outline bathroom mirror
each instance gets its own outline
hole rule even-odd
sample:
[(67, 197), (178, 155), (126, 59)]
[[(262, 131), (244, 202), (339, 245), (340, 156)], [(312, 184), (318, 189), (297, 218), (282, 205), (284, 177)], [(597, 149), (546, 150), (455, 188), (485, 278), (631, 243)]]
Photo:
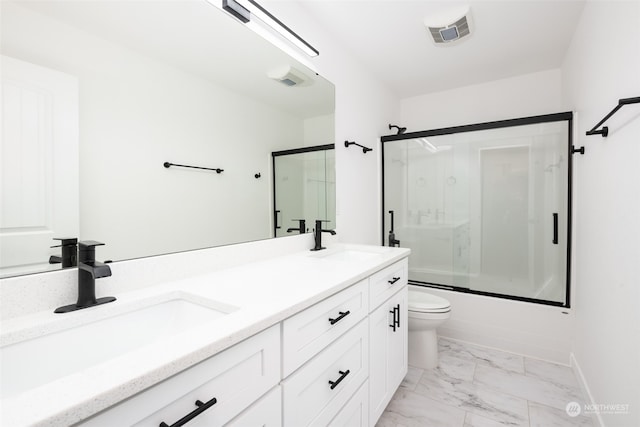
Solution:
[[(275, 237), (271, 152), (334, 143), (334, 88), (332, 84), (207, 1), (3, 1), (0, 6), (3, 104), (1, 255), (0, 274), (7, 276), (60, 268), (60, 264), (48, 264), (49, 256), (61, 254), (53, 237), (76, 237), (104, 242), (96, 254), (100, 260), (122, 260)], [(215, 169), (196, 169), (177, 166), (163, 167), (166, 163)], [(290, 74), (296, 75), (296, 85), (285, 85)]]

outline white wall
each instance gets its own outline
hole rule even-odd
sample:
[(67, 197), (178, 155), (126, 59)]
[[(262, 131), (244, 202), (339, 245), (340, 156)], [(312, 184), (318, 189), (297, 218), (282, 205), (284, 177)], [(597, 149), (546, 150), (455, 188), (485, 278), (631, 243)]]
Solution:
[(640, 104), (623, 107), (607, 124), (611, 132), (607, 138), (584, 135), (617, 104), (617, 99), (640, 96), (640, 1), (620, 2), (588, 2), (585, 8), (562, 68), (565, 105), (577, 111), (576, 146), (586, 146), (585, 156), (575, 156), (574, 217), (574, 264), (575, 312), (574, 357), (590, 391), (594, 404), (630, 404), (628, 415), (601, 414), (601, 422), (607, 426), (640, 426), (640, 245), (640, 117)]
[[(319, 26), (300, 4), (294, 1), (271, 0), (260, 3), (321, 52), (319, 56), (310, 60), (318, 73), (336, 85), (336, 118), (335, 123), (337, 207), (336, 212), (337, 231), (340, 241), (352, 243), (381, 244), (381, 199), (380, 136), (389, 133), (388, 124), (396, 122), (399, 116), (399, 100), (365, 68), (354, 59), (331, 34), (331, 29)], [(355, 141), (374, 150), (365, 154), (357, 147), (344, 148), (344, 140)]]
[[(148, 57), (11, 3), (3, 5), (3, 54), (77, 76), (80, 88), (80, 238), (102, 241), (108, 244), (99, 251), (101, 259), (121, 259), (271, 237), (271, 151), (300, 147), (304, 138), (303, 120)], [(222, 174), (174, 168), (167, 170), (162, 166), (165, 161), (225, 169)], [(163, 233), (157, 227), (146, 227), (152, 218), (155, 224), (162, 224)], [(183, 218), (180, 227), (174, 227), (176, 218)], [(253, 177), (258, 171), (264, 177), (259, 180)], [(141, 224), (133, 229), (124, 224)]]
[(555, 69), (469, 86), (403, 99), (401, 103), (401, 126), (406, 126), (408, 132), (522, 117), (560, 112), (561, 108), (561, 71)]

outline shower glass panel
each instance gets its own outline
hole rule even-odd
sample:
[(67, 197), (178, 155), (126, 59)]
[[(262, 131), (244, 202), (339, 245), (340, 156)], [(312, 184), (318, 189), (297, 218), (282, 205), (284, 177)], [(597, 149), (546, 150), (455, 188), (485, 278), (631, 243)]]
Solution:
[(570, 228), (571, 113), (557, 114), (383, 137), (384, 197), (383, 241), (388, 244), (391, 222), (390, 210), (394, 213), (394, 233), (401, 246), (411, 248), (409, 260), (409, 281), (415, 284), (561, 306), (569, 306), (568, 283), (568, 264)]
[(335, 151), (333, 145), (326, 145), (276, 152), (272, 153), (273, 159), (274, 193), (274, 237), (280, 237), (293, 234), (286, 231), (290, 228), (298, 228), (300, 219), (305, 219), (307, 227), (310, 231), (316, 219), (327, 220), (329, 227), (335, 227)]

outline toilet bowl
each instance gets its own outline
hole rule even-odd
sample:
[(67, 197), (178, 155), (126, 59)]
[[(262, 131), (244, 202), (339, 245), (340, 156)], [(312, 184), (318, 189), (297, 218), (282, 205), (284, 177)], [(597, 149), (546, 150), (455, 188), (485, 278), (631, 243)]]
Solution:
[(408, 320), (408, 328), (409, 332), (408, 343), (408, 361), (409, 365), (423, 369), (431, 369), (437, 367), (438, 363), (438, 349), (436, 328), (445, 322), (450, 317), (451, 305), (447, 299), (422, 291), (420, 287), (409, 285)]

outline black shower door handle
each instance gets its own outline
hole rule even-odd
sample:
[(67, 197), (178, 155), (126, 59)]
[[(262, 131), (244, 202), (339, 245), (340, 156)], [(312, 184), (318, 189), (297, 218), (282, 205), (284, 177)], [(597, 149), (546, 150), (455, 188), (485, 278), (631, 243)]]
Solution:
[(553, 213), (553, 239), (552, 243), (557, 245), (558, 243), (558, 213)]

